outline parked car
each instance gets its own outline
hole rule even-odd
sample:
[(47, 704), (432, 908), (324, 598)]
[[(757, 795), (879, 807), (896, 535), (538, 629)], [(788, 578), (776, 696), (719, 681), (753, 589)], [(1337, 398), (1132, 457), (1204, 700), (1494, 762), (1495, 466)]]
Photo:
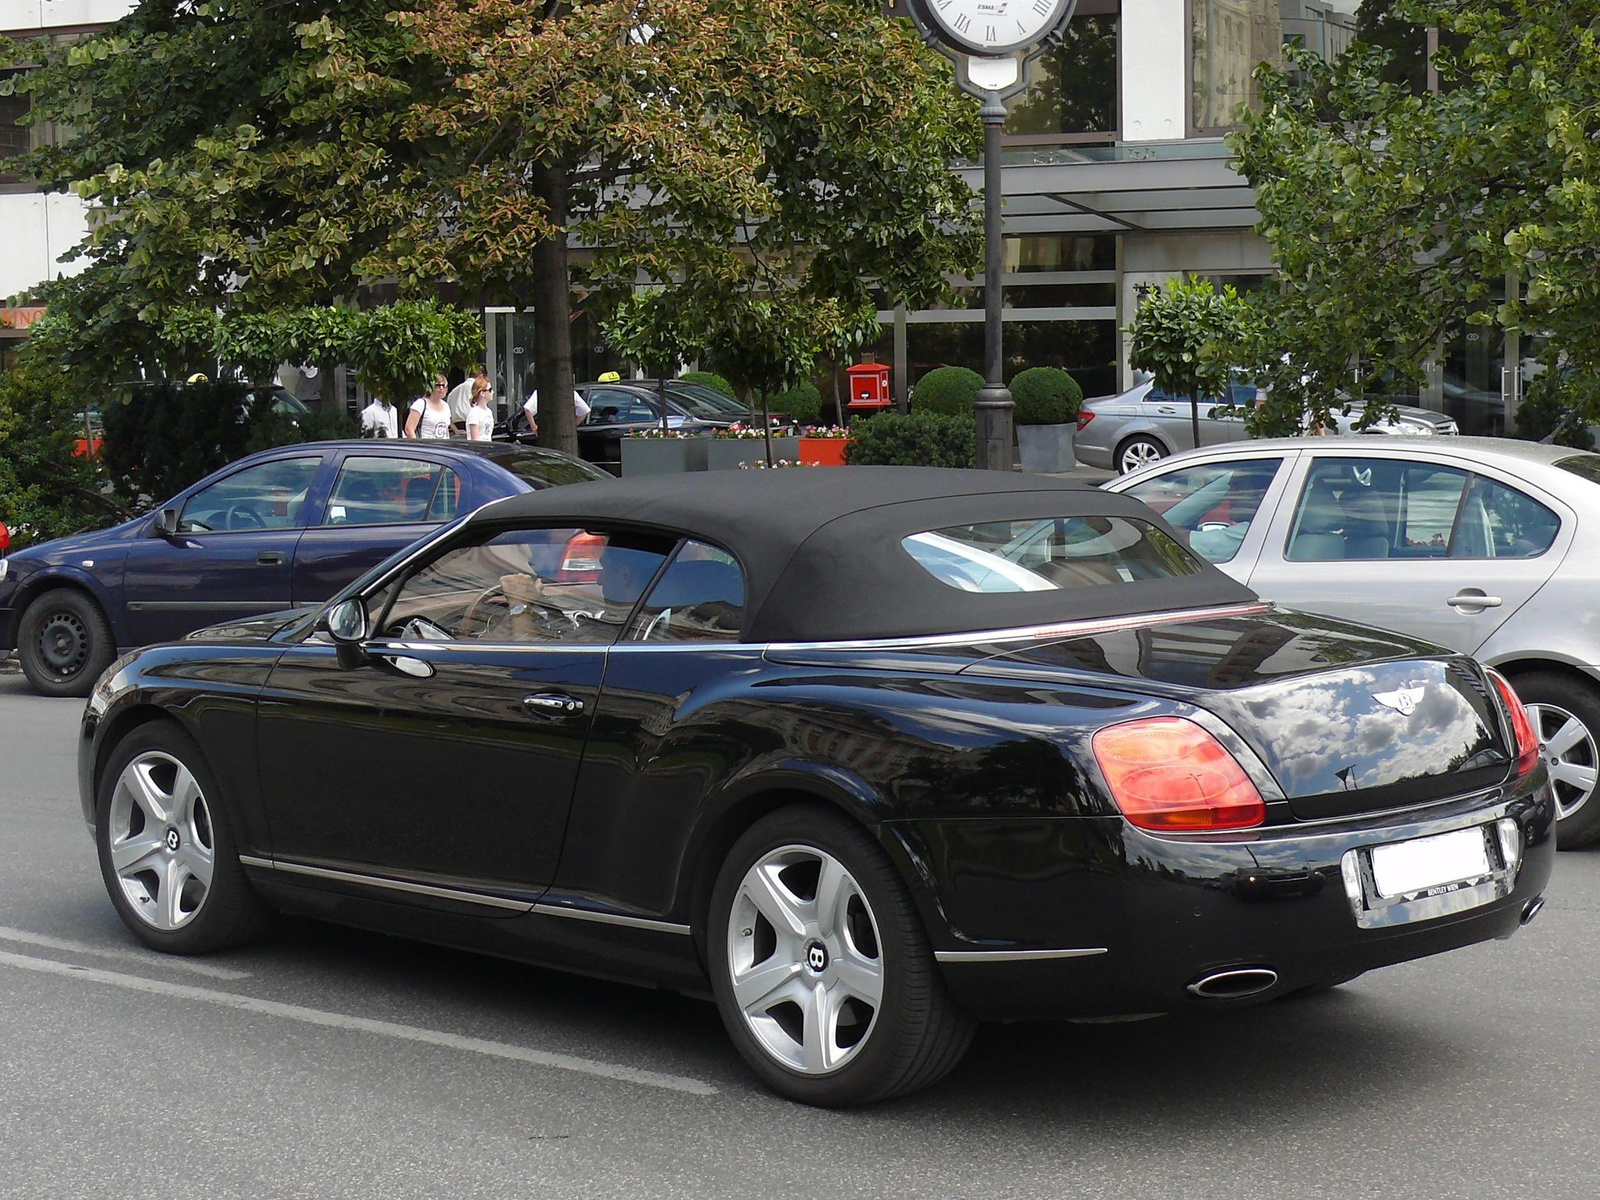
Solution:
[(179, 638), (203, 626), (298, 605), (317, 605), (368, 569), (443, 522), (489, 501), (556, 484), (604, 478), (604, 473), (566, 454), (481, 443), (360, 441), (292, 445), (252, 455), (217, 472), (145, 515), (111, 529), (41, 543), (8, 556), (0, 568), (0, 650), (16, 649), (24, 672), (36, 690), (51, 696), (85, 695), (119, 649)]
[[(789, 1098), (830, 1106), (866, 1102), (929, 1085), (957, 1064), (978, 1020), (1127, 1014), (1214, 1007), (1334, 985), (1369, 969), (1510, 934), (1537, 913), (1552, 866), (1554, 805), (1534, 734), (1505, 681), (1465, 656), (1351, 624), (1275, 610), (1185, 548), (1171, 527), (1134, 499), (1032, 477), (896, 468), (644, 477), (514, 497), (450, 526), (345, 590), (322, 611), (246, 620), (120, 660), (94, 689), (79, 742), (80, 791), (112, 905), (140, 941), (159, 950), (195, 954), (240, 941), (273, 908), (714, 997), (731, 1039), (760, 1078)], [(564, 579), (577, 537), (589, 538), (587, 580)]]
[[(1195, 446), (1190, 399), (1161, 392), (1148, 380), (1123, 393), (1084, 401), (1079, 415), (1073, 450), (1078, 461), (1090, 467), (1126, 473)], [(1230, 385), (1228, 396), (1204, 400), (1200, 406), (1201, 446), (1248, 440), (1243, 412), (1256, 403), (1256, 385), (1242, 382)], [(1452, 436), (1459, 432), (1452, 418), (1420, 408), (1397, 406), (1395, 418), (1377, 423), (1366, 432), (1374, 435)], [(1364, 401), (1351, 401), (1348, 414), (1339, 410), (1332, 414), (1339, 433), (1352, 433), (1365, 412)]]
[[(675, 379), (668, 380), (666, 386), (670, 399), (690, 415), (712, 424), (724, 426), (735, 423), (760, 427), (763, 418), (757, 406), (729, 397), (709, 385)], [(796, 428), (799, 423), (787, 414), (769, 411), (768, 417), (773, 427)], [(652, 396), (656, 394), (657, 384), (655, 380), (641, 379), (630, 382), (630, 386), (640, 388)]]
[(1511, 679), (1540, 732), (1554, 782), (1563, 848), (1600, 840), (1600, 802), (1593, 800), (1600, 759), (1600, 509), (1600, 455), (1565, 448), (1501, 440), (1458, 438), (1399, 442), (1345, 437), (1262, 441), (1190, 452), (1106, 485), (1147, 502), (1188, 535), (1194, 550), (1267, 599), (1298, 609), (1355, 619), (1437, 642), (1496, 666)]

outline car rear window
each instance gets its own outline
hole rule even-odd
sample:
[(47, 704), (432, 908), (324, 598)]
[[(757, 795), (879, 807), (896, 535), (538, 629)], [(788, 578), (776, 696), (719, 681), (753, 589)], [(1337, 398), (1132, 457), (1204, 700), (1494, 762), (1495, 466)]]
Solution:
[(582, 460), (534, 454), (519, 454), (495, 460), (504, 469), (537, 489), (547, 487), (610, 478), (604, 471)]
[(922, 567), (947, 586), (963, 591), (987, 594), (1052, 591), (1177, 578), (1201, 573), (1205, 568), (1198, 558), (1155, 524), (1125, 517), (1097, 515), (987, 522), (925, 531), (902, 539), (903, 548)]
[(1559, 460), (1554, 464), (1559, 468), (1591, 482), (1600, 483), (1600, 454), (1590, 453), (1583, 453)]

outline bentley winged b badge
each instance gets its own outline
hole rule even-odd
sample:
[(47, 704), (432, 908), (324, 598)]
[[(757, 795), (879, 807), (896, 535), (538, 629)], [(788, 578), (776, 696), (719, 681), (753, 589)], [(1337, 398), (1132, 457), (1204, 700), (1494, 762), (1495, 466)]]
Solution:
[(1416, 685), (1389, 692), (1373, 694), (1373, 698), (1380, 704), (1409, 717), (1415, 712), (1425, 695), (1426, 690), (1424, 685)]

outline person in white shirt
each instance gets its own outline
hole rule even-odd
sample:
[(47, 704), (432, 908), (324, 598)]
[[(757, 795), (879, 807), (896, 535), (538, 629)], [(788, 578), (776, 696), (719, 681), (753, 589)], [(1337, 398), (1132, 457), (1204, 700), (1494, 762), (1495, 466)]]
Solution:
[(394, 439), (398, 437), (398, 420), (396, 408), (384, 398), (375, 398), (362, 412), (360, 418), (360, 429), (362, 438), (381, 438)]
[(470, 441), (488, 441), (492, 439), (494, 416), (492, 405), (494, 393), (486, 377), (479, 377), (476, 381), (465, 423), (466, 434)]
[(436, 379), (430, 396), (417, 398), (411, 405), (405, 428), (405, 437), (415, 439), (448, 439), (451, 435), (451, 423), (449, 407), (445, 400), (449, 382), (441, 375)]
[[(536, 388), (529, 396), (522, 409), (526, 415), (530, 429), (537, 435), (538, 394)], [(582, 424), (590, 413), (590, 407), (580, 394), (575, 390), (573, 394), (575, 417), (575, 424)]]
[(478, 364), (462, 383), (451, 389), (446, 398), (450, 408), (452, 424), (458, 432), (465, 431), (474, 394), (479, 380), (487, 381), (487, 367)]

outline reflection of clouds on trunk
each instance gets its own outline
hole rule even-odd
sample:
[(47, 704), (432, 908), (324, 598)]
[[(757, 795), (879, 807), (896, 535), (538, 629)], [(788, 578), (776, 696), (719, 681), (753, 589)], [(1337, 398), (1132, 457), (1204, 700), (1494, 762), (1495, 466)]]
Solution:
[[(1372, 788), (1455, 769), (1494, 746), (1495, 736), (1484, 712), (1452, 678), (1454, 672), (1444, 663), (1412, 662), (1367, 669), (1346, 670), (1269, 689), (1264, 698), (1244, 700), (1275, 752), (1279, 780), (1291, 797)], [(1375, 696), (1398, 690), (1421, 688), (1423, 695), (1410, 716), (1383, 705)]]

